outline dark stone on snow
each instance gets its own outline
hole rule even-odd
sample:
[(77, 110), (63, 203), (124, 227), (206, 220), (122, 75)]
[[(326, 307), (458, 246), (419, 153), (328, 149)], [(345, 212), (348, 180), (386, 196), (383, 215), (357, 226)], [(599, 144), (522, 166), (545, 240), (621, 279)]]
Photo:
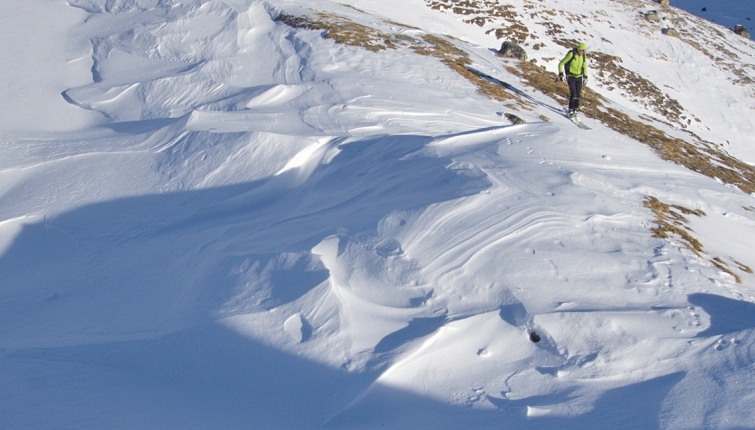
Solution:
[(530, 335), (530, 340), (535, 343), (538, 343), (541, 339), (541, 338), (537, 333), (533, 331)]
[(749, 33), (744, 26), (740, 25), (736, 25), (734, 29), (734, 32), (739, 35), (745, 38), (750, 39), (751, 37)]
[(660, 18), (656, 10), (652, 10), (645, 13), (644, 16), (647, 20), (651, 21), (656, 22), (660, 21)]
[(521, 60), (527, 60), (527, 55), (525, 51), (522, 47), (515, 43), (510, 41), (504, 41), (497, 55), (509, 58), (515, 58)]
[(680, 36), (679, 32), (676, 29), (672, 28), (662, 29), (662, 33), (667, 36), (680, 38)]
[(505, 113), (504, 115), (506, 119), (510, 121), (513, 125), (518, 125), (527, 123), (526, 122), (526, 121), (516, 115), (509, 113)]

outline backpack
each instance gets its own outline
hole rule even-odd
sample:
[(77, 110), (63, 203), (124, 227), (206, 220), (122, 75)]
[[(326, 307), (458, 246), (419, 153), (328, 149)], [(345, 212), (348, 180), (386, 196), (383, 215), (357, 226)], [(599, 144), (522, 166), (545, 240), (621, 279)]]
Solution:
[[(578, 50), (578, 48), (574, 48), (569, 51), (572, 53), (572, 57), (564, 66), (564, 71), (565, 75), (569, 75), (570, 67), (570, 66), (576, 55), (579, 55)], [(586, 51), (584, 56), (585, 60), (585, 65), (587, 61), (587, 54)], [(584, 65), (583, 68), (582, 72), (584, 72)]]

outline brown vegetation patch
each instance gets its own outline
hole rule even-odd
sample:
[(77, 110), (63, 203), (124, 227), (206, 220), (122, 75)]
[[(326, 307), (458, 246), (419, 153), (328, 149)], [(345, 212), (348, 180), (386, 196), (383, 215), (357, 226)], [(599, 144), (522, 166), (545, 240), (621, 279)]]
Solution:
[(383, 19), (381, 20), (386, 24), (390, 25), (407, 29), (416, 30), (421, 30), (420, 28), (411, 26), (397, 22), (391, 20)]
[(739, 276), (729, 268), (728, 264), (727, 264), (722, 260), (717, 257), (709, 261), (715, 266), (715, 267), (724, 272), (729, 274), (734, 277), (736, 282), (740, 284), (742, 283), (740, 276)]
[(566, 38), (553, 38), (552, 41), (558, 45), (563, 47), (567, 49), (572, 49), (576, 47), (580, 42), (580, 41), (576, 39)]
[(565, 35), (565, 32), (563, 30), (564, 27), (554, 22), (550, 21), (545, 21), (536, 23), (546, 28), (545, 34), (550, 37), (554, 38), (555, 37), (560, 37)]
[[(662, 202), (656, 198), (651, 196), (646, 196), (644, 202), (644, 206), (653, 212), (656, 223), (656, 227), (651, 228), (652, 236), (656, 238), (669, 239), (672, 237), (676, 237), (691, 251), (700, 258), (704, 258), (706, 253), (701, 243), (691, 235), (692, 229), (687, 225), (688, 220), (685, 216), (694, 215), (699, 217), (707, 215), (702, 211), (689, 209), (678, 205), (670, 205)], [(714, 257), (707, 260), (713, 265), (720, 270), (732, 276), (737, 283), (742, 283), (741, 279), (739, 275), (733, 271), (725, 261), (719, 257)], [(747, 266), (732, 260), (739, 270), (752, 274), (752, 270)]]
[(435, 35), (423, 35), (421, 41), (417, 41), (410, 49), (421, 55), (436, 57), (448, 65), (453, 64), (458, 64), (465, 66), (471, 63), (471, 61), (468, 54), (446, 39)]
[[(592, 12), (589, 16), (582, 14), (576, 14), (563, 10), (557, 11), (561, 16), (560, 22), (568, 21), (571, 24), (579, 24), (585, 28), (585, 30), (576, 29), (568, 33), (564, 30), (564, 26), (555, 22), (550, 17), (546, 17), (543, 21), (535, 23), (545, 28), (545, 33), (552, 41), (560, 46), (570, 49), (576, 46), (589, 35), (592, 34), (590, 29), (594, 23), (607, 23), (610, 25), (611, 16), (603, 11)], [(602, 39), (610, 44), (612, 42)], [(554, 11), (552, 15), (557, 15)]]
[(358, 12), (363, 14), (367, 14), (368, 13), (352, 5), (344, 4), (342, 5), (348, 8), (352, 9)]
[(508, 120), (514, 125), (526, 124), (526, 121), (518, 116), (514, 114), (510, 113), (506, 113), (505, 112), (504, 117)]
[(426, 0), (426, 2), (431, 9), (445, 11), (450, 11), (456, 14), (470, 17), (463, 22), (483, 27), (489, 23), (499, 25), (499, 27), (488, 30), (485, 34), (495, 33), (496, 38), (509, 40), (521, 44), (525, 42), (530, 35), (527, 27), (519, 20), (519, 16), (514, 10), (514, 6), (507, 4), (501, 4), (497, 1), (485, 0)]
[(438, 36), (430, 35), (422, 36), (422, 43), (416, 43), (410, 48), (420, 55), (432, 56), (437, 58), (460, 75), (468, 80), (478, 88), (478, 93), (499, 101), (517, 101), (520, 106), (527, 106), (527, 102), (521, 99), (516, 92), (511, 91), (511, 86), (503, 82), (495, 80), (488, 76), (470, 69), (471, 60), (466, 52), (460, 49), (448, 40)]
[(345, 45), (361, 47), (374, 52), (386, 49), (395, 49), (399, 39), (392, 35), (387, 34), (373, 28), (358, 24), (346, 18), (337, 15), (325, 13), (319, 13), (313, 16), (297, 16), (282, 14), (277, 17), (276, 21), (285, 23), (291, 27), (325, 31), (323, 37)]
[(684, 128), (691, 123), (691, 120), (683, 116), (683, 109), (680, 103), (662, 92), (656, 85), (636, 73), (621, 66), (621, 58), (596, 51), (588, 53), (590, 68), (594, 70), (596, 76), (600, 78), (601, 83), (611, 90), (614, 86), (622, 91), (634, 102), (651, 109), (669, 120), (678, 124)]
[(668, 205), (651, 196), (647, 196), (644, 201), (644, 206), (652, 211), (658, 226), (650, 229), (653, 233), (653, 237), (667, 239), (674, 235), (679, 237), (682, 243), (696, 255), (701, 258), (704, 251), (702, 244), (695, 238), (691, 236), (692, 229), (687, 226), (688, 220), (684, 215), (706, 216), (704, 212), (691, 210), (677, 205)]
[(738, 266), (739, 270), (749, 274), (753, 274), (754, 273), (752, 269), (748, 266), (741, 263), (735, 260), (732, 261)]

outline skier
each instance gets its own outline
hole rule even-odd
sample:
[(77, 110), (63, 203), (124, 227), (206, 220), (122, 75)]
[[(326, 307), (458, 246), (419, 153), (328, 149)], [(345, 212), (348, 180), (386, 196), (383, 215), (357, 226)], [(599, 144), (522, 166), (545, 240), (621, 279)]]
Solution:
[(587, 46), (583, 41), (575, 48), (569, 51), (558, 66), (559, 70), (559, 80), (563, 82), (565, 79), (565, 72), (567, 76), (566, 80), (569, 86), (570, 92), (568, 115), (570, 119), (577, 119), (577, 112), (580, 107), (580, 100), (583, 85), (586, 85), (588, 77), (587, 74), (587, 61), (586, 52)]

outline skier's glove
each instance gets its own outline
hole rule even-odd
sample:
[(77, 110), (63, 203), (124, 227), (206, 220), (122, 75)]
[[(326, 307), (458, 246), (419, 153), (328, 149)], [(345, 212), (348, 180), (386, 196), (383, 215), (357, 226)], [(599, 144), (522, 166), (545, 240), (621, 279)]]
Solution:
[(566, 81), (565, 80), (564, 75), (563, 73), (559, 73), (558, 80), (562, 82)]
[(588, 76), (583, 76), (583, 85), (587, 85), (588, 81)]

